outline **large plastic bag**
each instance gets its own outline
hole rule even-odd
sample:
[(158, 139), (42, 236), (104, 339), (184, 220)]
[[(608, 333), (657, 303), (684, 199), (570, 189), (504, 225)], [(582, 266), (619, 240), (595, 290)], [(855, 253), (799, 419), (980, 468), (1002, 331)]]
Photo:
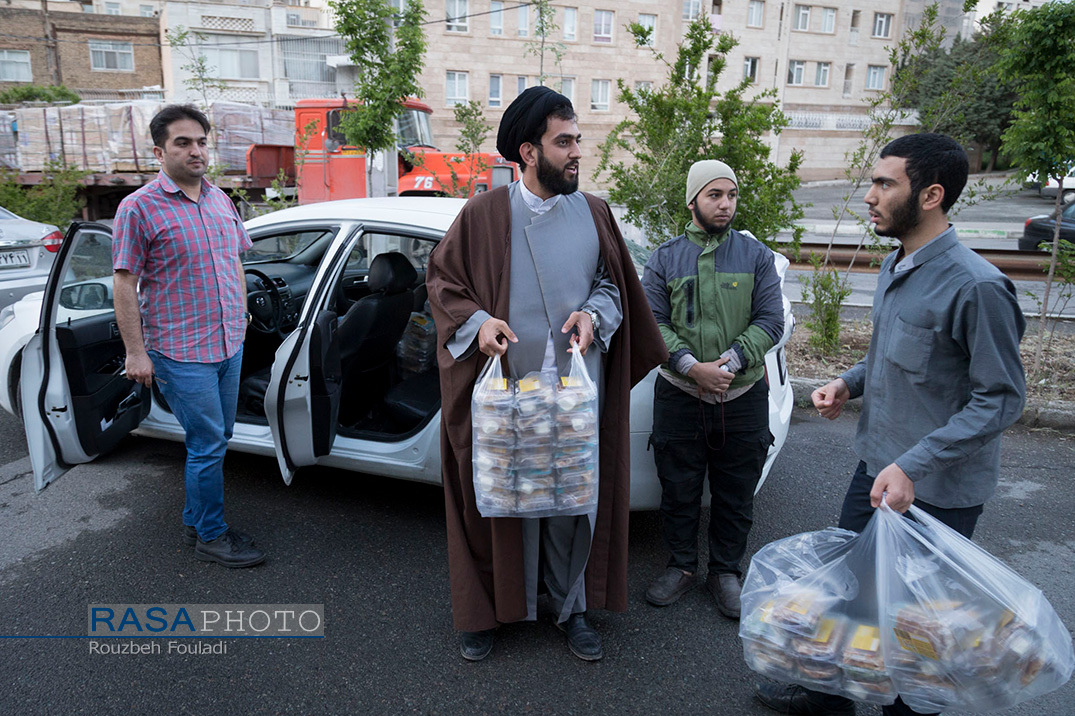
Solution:
[(473, 482), (478, 510), (484, 516), (508, 516), (515, 512), (515, 476), (513, 468), (515, 442), (514, 421), (514, 384), (504, 377), (500, 359), (490, 358), (476, 382), (472, 395)]
[(882, 631), (882, 647), (893, 679), (904, 701), (913, 709), (924, 712), (958, 709), (981, 711), (1005, 708), (1059, 688), (1071, 677), (1075, 659), (1071, 636), (1040, 591), (984, 550), (916, 507), (909, 509), (914, 521), (906, 519), (883, 504), (877, 515), (878, 590)]
[(754, 670), (778, 680), (871, 703), (890, 704), (897, 693), (915, 711), (932, 712), (953, 708), (983, 711), (1005, 708), (1058, 688), (1070, 678), (1075, 660), (1071, 637), (1043, 595), (1000, 561), (927, 514), (912, 506), (909, 520), (882, 504), (860, 535), (831, 528), (770, 543), (754, 556), (742, 590), (743, 614), (740, 630), (746, 662)]
[(585, 514), (593, 509), (597, 501), (597, 387), (589, 376), (580, 353), (576, 350), (572, 354), (570, 373), (558, 380), (551, 374), (533, 372), (516, 382), (505, 379), (499, 358), (491, 358), (480, 375), (472, 394), (473, 460), (473, 480), (478, 510), (485, 517), (535, 517)]
[(740, 628), (746, 662), (753, 670), (780, 681), (796, 683), (821, 692), (843, 695), (865, 702), (889, 704), (895, 700), (896, 690), (884, 666), (880, 651), (872, 531), (876, 529), (872, 524), (861, 534), (834, 528), (801, 534), (771, 543), (754, 555), (741, 593), (743, 613)]

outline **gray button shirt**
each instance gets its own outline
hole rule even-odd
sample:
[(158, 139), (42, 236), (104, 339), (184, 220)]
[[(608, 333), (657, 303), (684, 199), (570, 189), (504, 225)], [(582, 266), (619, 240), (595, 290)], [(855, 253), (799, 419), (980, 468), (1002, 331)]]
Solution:
[(894, 462), (915, 482), (915, 498), (944, 509), (980, 505), (992, 496), (998, 479), (1000, 434), (1020, 417), (1025, 403), (1025, 377), (1018, 349), (1026, 325), (1011, 281), (990, 264), (958, 242), (954, 227), (950, 228), (899, 262), (898, 251), (886, 257), (881, 267), (873, 305), (873, 334), (866, 358), (842, 375), (853, 397), (865, 397), (854, 446), (872, 477)]

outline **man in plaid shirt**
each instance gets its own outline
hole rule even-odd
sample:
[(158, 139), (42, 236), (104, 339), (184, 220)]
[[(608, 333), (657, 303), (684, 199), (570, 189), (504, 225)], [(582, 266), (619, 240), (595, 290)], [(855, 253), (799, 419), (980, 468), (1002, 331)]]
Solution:
[(157, 178), (122, 201), (114, 223), (113, 259), (116, 318), (126, 350), (127, 377), (151, 388), (154, 380), (186, 434), (184, 540), (194, 547), (195, 558), (232, 567), (248, 567), (264, 562), (265, 554), (253, 546), (253, 538), (227, 526), (223, 508), (223, 460), (235, 420), (246, 318), (246, 282), (239, 255), (252, 244), (230, 199), (203, 177), (208, 167), (207, 135), (211, 125), (204, 114), (190, 105), (165, 106), (151, 121), (150, 130), (161, 169)]

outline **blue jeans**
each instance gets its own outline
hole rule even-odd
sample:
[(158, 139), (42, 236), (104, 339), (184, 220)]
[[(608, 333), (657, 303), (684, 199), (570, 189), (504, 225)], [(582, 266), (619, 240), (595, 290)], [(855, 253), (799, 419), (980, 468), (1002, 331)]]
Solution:
[(242, 360), (242, 347), (232, 356), (218, 363), (197, 363), (176, 361), (155, 351), (149, 351), (159, 388), (176, 418), (184, 429), (187, 454), (185, 469), (185, 503), (182, 520), (185, 525), (194, 526), (201, 540), (207, 542), (217, 538), (228, 529), (224, 519), (223, 496), (223, 460), (235, 421)]

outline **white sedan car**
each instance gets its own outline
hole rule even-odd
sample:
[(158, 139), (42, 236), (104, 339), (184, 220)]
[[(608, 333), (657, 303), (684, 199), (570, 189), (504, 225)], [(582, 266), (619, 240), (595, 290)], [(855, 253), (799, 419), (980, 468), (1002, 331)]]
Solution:
[[(431, 483), (440, 483), (440, 393), (423, 277), (428, 257), (463, 205), (462, 200), (423, 197), (347, 200), (296, 207), (256, 218), (245, 224), (255, 244), (243, 257), (252, 322), (246, 336), (237, 421), (230, 446), (233, 450), (275, 457), (287, 484), (298, 468), (318, 464), (374, 475)], [(182, 441), (183, 431), (160, 394), (128, 381), (123, 373), (124, 351), (111, 305), (110, 228), (90, 223), (71, 227), (43, 295), (29, 296), (0, 315), (0, 375), (5, 378), (0, 404), (11, 413), (21, 406), (37, 490), (42, 489), (70, 467), (107, 452), (129, 433)], [(632, 510), (657, 509), (661, 493), (648, 443), (652, 422), (653, 372), (631, 393)], [(776, 439), (765, 465), (766, 476), (787, 435), (793, 401), (782, 350), (794, 327), (789, 302), (784, 298), (786, 332), (766, 357), (766, 374), (770, 387), (770, 428)]]

